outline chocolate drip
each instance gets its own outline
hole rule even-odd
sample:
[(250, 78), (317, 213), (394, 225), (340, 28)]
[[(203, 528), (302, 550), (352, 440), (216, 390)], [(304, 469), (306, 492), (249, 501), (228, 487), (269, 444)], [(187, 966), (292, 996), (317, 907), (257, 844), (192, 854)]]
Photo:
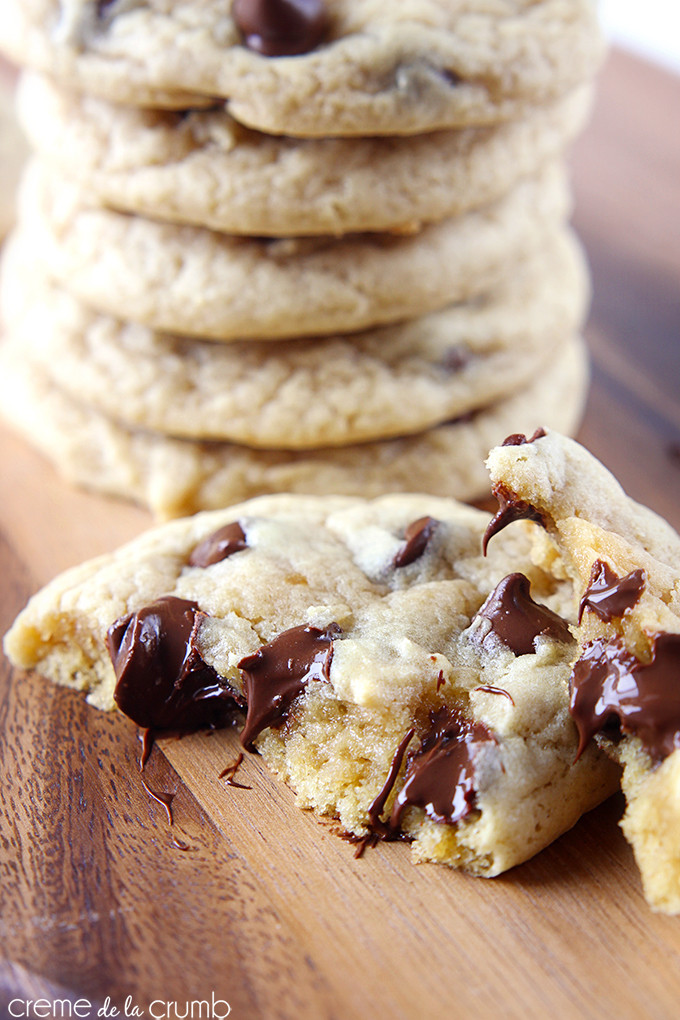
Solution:
[(232, 522), (219, 529), (205, 539), (194, 548), (189, 557), (189, 565), (204, 568), (226, 559), (234, 553), (248, 548), (246, 536), (239, 522)]
[(534, 442), (538, 439), (547, 435), (543, 428), (538, 428), (529, 439), (523, 434), (518, 433), (509, 435), (503, 442), (501, 446), (516, 446), (530, 444)]
[(653, 638), (651, 663), (645, 664), (627, 651), (620, 639), (608, 640), (600, 637), (589, 644), (574, 666), (571, 679), (571, 700), (570, 709), (579, 733), (578, 757), (596, 733), (618, 723), (622, 732), (639, 737), (653, 761), (660, 762), (680, 746), (680, 634), (659, 633)]
[(402, 568), (412, 563), (423, 554), (439, 523), (436, 519), (426, 516), (414, 521), (407, 526), (404, 533), (405, 543), (394, 558), (393, 564), (395, 568)]
[(328, 679), (332, 656), (334, 638), (342, 631), (337, 624), (332, 624), (325, 630), (310, 626), (298, 626), (286, 631), (251, 655), (244, 657), (237, 665), (242, 670), (247, 704), (247, 716), (240, 743), (248, 750), (261, 730), (269, 726), (279, 727), (286, 719), (292, 703), (301, 694), (309, 680)]
[(607, 563), (598, 559), (593, 564), (588, 586), (580, 602), (578, 621), (580, 625), (585, 608), (589, 609), (606, 622), (621, 617), (639, 601), (645, 586), (646, 578), (644, 570), (636, 569), (620, 579)]
[(491, 538), (512, 522), (523, 519), (534, 521), (545, 527), (545, 517), (539, 510), (527, 502), (518, 498), (502, 482), (493, 486), (492, 491), (498, 502), (499, 509), (488, 525), (484, 534), (482, 548), (485, 556)]
[(487, 726), (465, 719), (457, 710), (444, 707), (431, 714), (431, 728), (423, 738), (420, 749), (410, 760), (404, 785), (394, 804), (390, 820), (390, 829), (398, 829), (404, 811), (408, 806), (421, 807), (430, 818), (437, 822), (453, 824), (466, 817), (476, 805), (474, 758), (483, 744), (496, 742)]
[(202, 659), (197, 649), (197, 634), (204, 616), (195, 602), (166, 595), (150, 605), (115, 622), (107, 632), (107, 645), (117, 679), (114, 698), (118, 707), (141, 727), (152, 731), (173, 730), (187, 732), (205, 727), (225, 725), (240, 700), (238, 693)]
[(416, 731), (411, 727), (400, 743), (395, 753), (385, 782), (381, 790), (371, 804), (368, 810), (369, 825), (374, 835), (386, 838), (391, 832), (389, 825), (381, 819), (386, 803), (391, 793), (399, 773), (407, 747)]
[(309, 52), (319, 44), (328, 26), (327, 12), (322, 0), (233, 0), (232, 15), (247, 47), (265, 56), (287, 56)]
[(509, 575), (501, 580), (480, 610), (477, 617), (487, 622), (486, 629), (478, 631), (480, 643), (484, 644), (489, 634), (493, 634), (516, 655), (535, 653), (535, 640), (540, 634), (562, 642), (572, 642), (573, 640), (566, 621), (547, 607), (535, 602), (530, 596), (530, 583), (526, 576), (517, 572)]

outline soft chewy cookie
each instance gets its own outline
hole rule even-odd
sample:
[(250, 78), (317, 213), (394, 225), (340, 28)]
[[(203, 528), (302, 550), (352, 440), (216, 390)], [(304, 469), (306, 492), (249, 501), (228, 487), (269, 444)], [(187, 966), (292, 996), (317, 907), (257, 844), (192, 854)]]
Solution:
[(406, 235), (352, 235), (345, 238), (260, 239), (231, 237), (199, 228), (177, 226), (81, 206), (79, 190), (56, 178), (47, 167), (34, 162), (22, 189), (22, 223), (52, 276), (86, 303), (115, 315), (122, 306), (129, 318), (157, 329), (223, 339), (273, 339), (329, 332), (346, 332), (412, 317), (483, 292), (506, 275), (508, 265), (537, 247), (567, 214), (570, 199), (562, 167), (550, 165), (538, 178), (522, 181), (509, 195), (490, 206)]
[[(312, 17), (290, 18), (290, 3), (280, 0), (264, 5), (245, 0), (151, 0), (142, 4), (130, 0), (3, 0), (0, 28), (2, 47), (17, 61), (49, 73), (77, 90), (134, 105), (184, 108), (224, 98), (233, 117), (267, 133), (310, 136), (418, 133), (444, 127), (495, 122), (522, 114), (526, 107), (555, 98), (591, 77), (602, 59), (603, 45), (592, 0), (422, 0), (417, 4), (401, 0), (380, 4), (370, 0), (314, 0), (305, 6)], [(284, 20), (294, 25), (292, 32), (282, 31)], [(257, 12), (267, 10), (271, 16), (263, 19)]]
[(571, 711), (580, 733), (579, 752), (590, 746), (594, 737), (624, 768), (622, 784), (628, 805), (621, 825), (635, 852), (647, 898), (653, 908), (670, 913), (680, 912), (680, 536), (659, 516), (628, 498), (608, 471), (577, 444), (554, 433), (492, 451), (488, 464), (501, 505), (492, 533), (518, 517), (533, 517), (534, 523), (522, 527), (537, 534), (533, 561), (545, 565), (558, 556), (573, 582), (580, 617), (579, 646), (571, 676)]
[(468, 416), (412, 436), (345, 446), (301, 451), (259, 450), (228, 443), (188, 441), (126, 428), (63, 394), (42, 367), (30, 361), (21, 344), (0, 347), (0, 406), (9, 423), (23, 433), (52, 459), (64, 475), (83, 486), (140, 501), (164, 518), (221, 506), (265, 492), (337, 493), (374, 496), (393, 490), (417, 490), (472, 499), (488, 494), (488, 482), (482, 460), (489, 448), (512, 430), (533, 431), (542, 421), (571, 432), (579, 421), (586, 389), (586, 355), (581, 339), (571, 339), (561, 354), (523, 389)]
[(568, 708), (568, 680), (574, 645), (572, 584), (532, 565), (525, 535), (502, 537), (485, 560), (480, 544), (489, 516), (449, 500), (394, 494), (372, 502), (339, 498), (269, 497), (157, 528), (116, 552), (64, 574), (31, 600), (4, 641), (7, 654), (17, 664), (87, 692), (90, 701), (103, 709), (118, 706), (141, 726), (155, 734), (222, 723), (239, 707), (246, 707), (243, 747), (260, 751), (266, 762), (296, 790), (299, 804), (338, 818), (343, 829), (357, 838), (410, 838), (415, 861), (437, 861), (492, 877), (537, 852), (614, 789), (618, 772), (593, 744), (575, 761), (578, 739)]
[(324, 237), (276, 240), (227, 236), (200, 228), (163, 223), (80, 205), (81, 194), (47, 167), (35, 162), (23, 183), (21, 203), (21, 224), (50, 275), (85, 303), (115, 316), (124, 308), (126, 318), (159, 330), (220, 339), (272, 339), (354, 331), (413, 317), (482, 293), (504, 278), (510, 266), (542, 244), (568, 214), (569, 194), (563, 167), (551, 165), (538, 177), (520, 182), (510, 194), (487, 207), (404, 235), (357, 234), (338, 239)]
[(21, 120), (36, 151), (71, 179), (82, 181), (87, 200), (120, 210), (236, 234), (282, 236), (389, 230), (458, 215), (497, 200), (524, 176), (535, 174), (546, 161), (558, 157), (583, 125), (592, 89), (586, 85), (562, 100), (528, 110), (520, 120), (485, 128), (472, 128), (405, 137), (337, 139), (298, 139), (268, 136), (242, 127), (223, 108), (175, 113), (111, 105), (95, 98), (67, 93), (40, 76), (27, 74), (20, 85), (18, 103)]
[(539, 256), (514, 266), (512, 278), (482, 297), (406, 322), (354, 335), (295, 341), (218, 343), (163, 334), (90, 311), (67, 292), (31, 272), (34, 251), (21, 251), (17, 240), (11, 241), (3, 259), (0, 299), (4, 323), (14, 343), (48, 372), (67, 394), (130, 427), (141, 427), (175, 436), (229, 440), (259, 447), (301, 448), (344, 444), (413, 433), (484, 407), (525, 386), (557, 357), (558, 350), (581, 328), (588, 288), (582, 255), (571, 234), (558, 235)]

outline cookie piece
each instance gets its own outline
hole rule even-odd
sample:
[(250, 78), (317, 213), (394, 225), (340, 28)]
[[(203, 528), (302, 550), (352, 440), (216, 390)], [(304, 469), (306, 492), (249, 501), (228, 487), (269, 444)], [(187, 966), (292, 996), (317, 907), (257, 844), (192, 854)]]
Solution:
[[(138, 724), (156, 730), (193, 728), (189, 720), (209, 688), (215, 700), (198, 725), (222, 721), (226, 703), (248, 703), (242, 741), (294, 787), (300, 805), (337, 818), (345, 831), (357, 837), (407, 835), (416, 861), (438, 861), (486, 876), (496, 875), (537, 852), (613, 790), (618, 772), (593, 745), (574, 763), (578, 737), (568, 710), (568, 678), (574, 643), (567, 622), (559, 614), (573, 604), (572, 584), (533, 567), (524, 535), (501, 540), (486, 560), (481, 555), (481, 539), (489, 516), (449, 500), (414, 495), (390, 496), (371, 502), (334, 497), (306, 498), (286, 496), (264, 498), (153, 530), (116, 552), (64, 574), (31, 600), (4, 641), (7, 654), (17, 664), (87, 692), (90, 701), (103, 709), (119, 704)], [(511, 587), (513, 597), (531, 585), (531, 593), (499, 613), (512, 616), (511, 635), (495, 636), (493, 602)]]
[(680, 913), (680, 536), (659, 516), (628, 498), (611, 474), (578, 444), (550, 432), (534, 440), (493, 450), (488, 461), (492, 479), (506, 509), (498, 524), (518, 513), (518, 501), (541, 518), (544, 530), (534, 523), (522, 526), (538, 533), (534, 559), (544, 565), (557, 555), (574, 582), (576, 605), (581, 615), (580, 652), (573, 669), (571, 710), (579, 728), (581, 749), (590, 745), (593, 737), (624, 767), (622, 783), (628, 806), (621, 825), (634, 850), (647, 899), (655, 909), (670, 913)]
[(474, 128), (408, 137), (337, 139), (301, 139), (274, 137), (248, 130), (233, 120), (223, 108), (175, 113), (118, 106), (60, 90), (47, 79), (27, 73), (19, 86), (18, 105), (21, 120), (36, 151), (63, 174), (82, 183), (88, 201), (115, 209), (235, 234), (285, 236), (393, 230), (456, 216), (499, 199), (523, 177), (535, 174), (545, 162), (558, 157), (583, 125), (590, 103), (590, 85), (563, 99), (528, 111), (521, 120), (488, 128)]
[(15, 344), (45, 369), (66, 394), (130, 427), (140, 427), (186, 438), (229, 440), (258, 447), (298, 449), (343, 444), (414, 433), (481, 408), (522, 388), (557, 356), (558, 349), (581, 328), (588, 288), (583, 256), (571, 232), (558, 235), (539, 256), (515, 266), (512, 279), (480, 298), (407, 322), (354, 335), (301, 341), (222, 344), (161, 334), (92, 312), (63, 290), (32, 274), (33, 251), (23, 251), (16, 238), (4, 254), (0, 298), (4, 322)]
[(48, 73), (74, 89), (130, 105), (184, 108), (225, 98), (233, 118), (267, 133), (306, 136), (408, 134), (461, 125), (489, 123), (520, 116), (527, 107), (557, 97), (592, 77), (604, 53), (593, 0), (503, 0), (481, 7), (476, 0), (426, 0), (416, 6), (399, 0), (377, 6), (372, 0), (337, 0), (327, 3), (328, 28), (311, 50), (295, 55), (263, 55), (248, 47), (232, 16), (232, 0), (184, 0), (170, 4), (165, 0), (140, 4), (132, 0), (101, 3), (88, 0), (3, 0), (1, 46), (14, 60)]
[(420, 490), (472, 500), (488, 494), (488, 482), (482, 459), (493, 444), (513, 430), (531, 431), (544, 421), (564, 431), (573, 429), (580, 419), (587, 383), (586, 353), (581, 339), (573, 339), (553, 362), (524, 389), (473, 414), (413, 436), (332, 448), (320, 448), (306, 451), (258, 450), (227, 443), (210, 443), (168, 438), (154, 433), (130, 430), (65, 396), (38, 365), (31, 363), (21, 346), (5, 343), (0, 349), (0, 406), (9, 423), (41, 449), (67, 478), (89, 488), (133, 499), (150, 507), (157, 516), (169, 517), (217, 507), (266, 492), (336, 493), (372, 496), (394, 490), (405, 491)]
[(413, 235), (350, 235), (345, 238), (260, 239), (233, 237), (199, 228), (162, 223), (105, 210), (82, 208), (78, 191), (36, 161), (27, 174), (21, 192), (21, 224), (49, 274), (84, 303), (115, 316), (124, 308), (126, 318), (158, 330), (217, 339), (274, 339), (353, 331), (410, 318), (482, 293), (507, 276), (508, 267), (539, 246), (568, 214), (569, 192), (563, 167), (551, 165), (537, 178), (524, 180), (507, 196), (484, 209), (428, 226)]

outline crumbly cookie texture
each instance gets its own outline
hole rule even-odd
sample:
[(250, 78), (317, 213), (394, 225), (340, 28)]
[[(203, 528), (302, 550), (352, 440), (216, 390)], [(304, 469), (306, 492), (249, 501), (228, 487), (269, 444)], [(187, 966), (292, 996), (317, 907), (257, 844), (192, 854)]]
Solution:
[(370, 501), (337, 497), (268, 497), (157, 528), (117, 551), (62, 575), (32, 599), (4, 640), (12, 661), (88, 693), (89, 700), (100, 708), (123, 707), (141, 726), (171, 729), (210, 702), (219, 714), (228, 698), (247, 705), (243, 745), (257, 748), (267, 763), (295, 789), (300, 805), (337, 818), (342, 828), (356, 837), (407, 835), (416, 861), (437, 861), (491, 877), (534, 854), (612, 791), (619, 771), (593, 744), (574, 762), (579, 739), (568, 709), (568, 679), (573, 653), (574, 601), (572, 583), (531, 563), (529, 537), (508, 532), (484, 558), (480, 544), (490, 516), (450, 500), (404, 493)]
[(611, 474), (576, 443), (553, 433), (527, 443), (493, 450), (488, 461), (491, 478), (511, 518), (518, 501), (538, 514), (546, 531), (534, 522), (521, 526), (536, 533), (534, 561), (546, 568), (556, 554), (573, 583), (583, 613), (579, 634), (580, 653), (572, 671), (572, 711), (580, 729), (581, 746), (590, 746), (593, 736), (624, 768), (622, 783), (628, 806), (621, 825), (634, 850), (647, 899), (655, 909), (670, 913), (680, 912), (680, 562), (680, 537), (662, 518), (628, 498)]
[(544, 163), (559, 156), (583, 125), (590, 104), (591, 86), (583, 86), (562, 100), (531, 109), (519, 120), (498, 125), (405, 137), (336, 139), (298, 139), (265, 135), (242, 127), (223, 108), (176, 113), (119, 106), (61, 90), (43, 76), (26, 74), (19, 88), (17, 109), (35, 151), (69, 178), (80, 181), (90, 202), (159, 219), (208, 227), (225, 233), (266, 236), (288, 236), (406, 229), (458, 215), (500, 199), (523, 177), (535, 174)]
[(480, 4), (477, 0), (393, 0), (388, 5), (369, 0), (327, 0), (328, 30), (310, 50), (293, 56), (263, 55), (247, 47), (232, 17), (232, 0), (153, 0), (143, 3), (131, 0), (102, 4), (91, 0), (3, 0), (0, 39), (3, 50), (18, 62), (42, 70), (77, 90), (136, 106), (187, 108), (226, 99), (230, 113), (239, 121), (269, 133), (302, 136), (410, 134), (446, 127), (494, 122), (522, 114), (527, 107), (558, 96), (591, 77), (601, 62), (604, 47), (593, 0), (497, 0)]
[(469, 500), (488, 496), (488, 479), (482, 461), (490, 447), (515, 428), (531, 432), (543, 421), (566, 432), (574, 429), (580, 419), (587, 385), (587, 358), (581, 338), (573, 338), (555, 360), (521, 390), (469, 416), (411, 436), (344, 446), (295, 451), (255, 449), (229, 443), (182, 440), (130, 429), (66, 396), (54, 383), (45, 368), (31, 361), (23, 347), (7, 342), (0, 346), (0, 406), (7, 422), (43, 451), (69, 480), (89, 488), (132, 499), (149, 506), (158, 517), (170, 517), (218, 507), (267, 492), (334, 493), (374, 496), (391, 491), (427, 491)]
[(275, 339), (354, 331), (411, 318), (482, 293), (507, 276), (508, 266), (537, 249), (566, 217), (571, 202), (563, 166), (550, 165), (537, 177), (520, 182), (509, 195), (481, 210), (430, 225), (412, 235), (360, 234), (337, 239), (328, 237), (279, 239), (233, 237), (199, 228), (159, 222), (106, 210), (82, 207), (85, 196), (47, 167), (35, 162), (23, 180), (20, 219), (48, 273), (87, 305), (116, 316), (123, 307), (127, 318), (158, 330), (219, 339)]
[(139, 427), (185, 438), (228, 440), (261, 448), (299, 449), (347, 444), (415, 433), (486, 406), (524, 387), (558, 357), (559, 351), (582, 326), (588, 289), (584, 260), (572, 233), (558, 234), (538, 256), (514, 265), (512, 278), (482, 297), (406, 322), (354, 335), (281, 342), (217, 343), (162, 334), (93, 312), (61, 288), (30, 272), (34, 254), (14, 239), (4, 253), (0, 303), (5, 329), (26, 355), (44, 367), (64, 392), (131, 428)]

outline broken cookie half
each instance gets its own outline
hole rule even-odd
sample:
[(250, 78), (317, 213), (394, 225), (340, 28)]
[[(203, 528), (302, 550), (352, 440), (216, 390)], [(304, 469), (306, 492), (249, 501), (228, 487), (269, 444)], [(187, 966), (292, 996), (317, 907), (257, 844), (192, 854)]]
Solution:
[(400, 494), (370, 501), (340, 497), (271, 496), (158, 527), (115, 552), (61, 575), (30, 601), (4, 640), (7, 653), (16, 665), (37, 669), (54, 681), (87, 691), (89, 702), (103, 709), (119, 708), (152, 734), (220, 725), (245, 714), (241, 740), (294, 789), (300, 806), (337, 819), (344, 832), (359, 840), (408, 838), (416, 861), (439, 861), (486, 877), (498, 874), (538, 852), (618, 787), (619, 769), (592, 740), (582, 747), (569, 708), (569, 679), (579, 646), (578, 606), (581, 589), (555, 549), (538, 564), (532, 558), (534, 539), (523, 527), (505, 530), (482, 552), (489, 515), (453, 501), (428, 496)]
[(521, 529), (534, 534), (534, 563), (550, 573), (558, 563), (573, 585), (578, 604), (578, 647), (570, 679), (570, 710), (579, 732), (579, 755), (595, 742), (623, 767), (622, 786), (628, 805), (621, 825), (635, 853), (647, 899), (654, 908), (669, 913), (680, 913), (680, 536), (659, 516), (628, 498), (612, 475), (579, 445), (553, 432), (527, 440), (518, 435), (492, 451), (487, 463), (500, 508), (487, 533), (487, 540), (502, 531), (489, 546), (506, 534), (505, 525), (521, 517), (531, 521)]

